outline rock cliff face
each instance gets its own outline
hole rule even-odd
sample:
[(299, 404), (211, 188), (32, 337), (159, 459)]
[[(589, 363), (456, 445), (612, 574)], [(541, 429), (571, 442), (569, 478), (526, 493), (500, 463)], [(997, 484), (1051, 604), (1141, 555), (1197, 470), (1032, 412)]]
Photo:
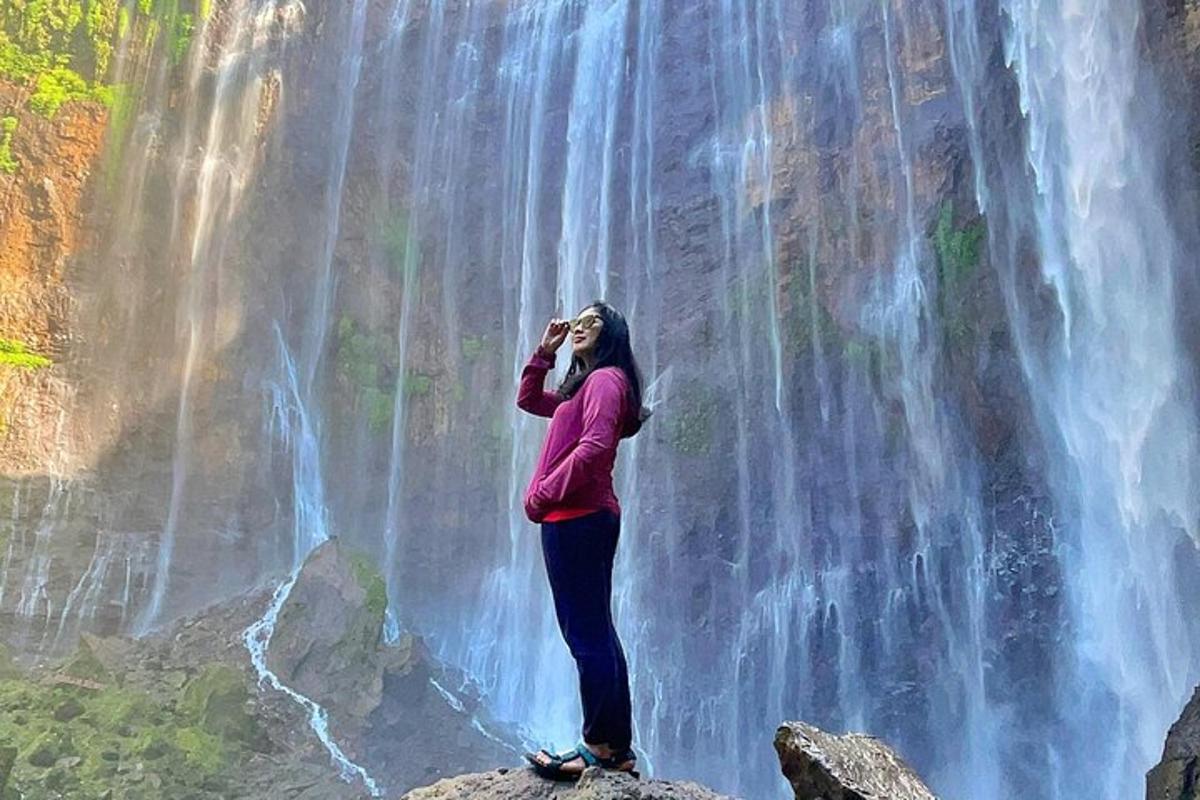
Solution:
[(1179, 719), (1171, 728), (1167, 737), (1161, 762), (1146, 775), (1146, 800), (1197, 800), (1200, 796), (1200, 688), (1198, 688), (1183, 711)]
[(62, 464), (65, 443), (82, 439), (84, 434), (62, 415), (69, 409), (73, 380), (65, 361), (72, 352), (77, 297), (70, 284), (70, 270), (76, 257), (87, 247), (91, 227), (87, 218), (96, 178), (103, 170), (101, 155), (108, 117), (107, 109), (95, 102), (73, 102), (49, 119), (26, 108), (27, 88), (0, 77), (0, 115), (10, 122), (0, 134), (9, 169), (0, 168), (0, 346), (16, 344), (57, 364), (53, 367), (17, 368), (0, 361), (0, 463), (5, 477), (43, 473)]
[(351, 758), (365, 767), (390, 791), (402, 790), (446, 775), (513, 761), (517, 744), (504, 741), (483, 726), (489, 723), (476, 698), (458, 691), (463, 679), (435, 662), (419, 639), (406, 633), (390, 646), (382, 642), (386, 596), (381, 575), (364, 557), (350, 552), (334, 539), (312, 552), (281, 610), (267, 654), (267, 665), (286, 685), (320, 704), (328, 712), (330, 729)]

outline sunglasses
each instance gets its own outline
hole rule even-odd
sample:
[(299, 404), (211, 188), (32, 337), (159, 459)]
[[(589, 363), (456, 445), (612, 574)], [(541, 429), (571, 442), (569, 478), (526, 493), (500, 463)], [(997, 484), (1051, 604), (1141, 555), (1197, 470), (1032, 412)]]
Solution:
[(601, 317), (596, 314), (586, 314), (568, 322), (571, 331), (575, 332), (579, 330), (587, 330), (602, 322)]

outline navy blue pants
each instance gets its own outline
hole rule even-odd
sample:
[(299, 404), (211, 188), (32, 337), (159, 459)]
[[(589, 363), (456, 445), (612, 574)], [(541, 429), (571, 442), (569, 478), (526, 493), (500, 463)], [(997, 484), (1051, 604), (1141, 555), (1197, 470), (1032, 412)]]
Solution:
[(543, 553), (561, 633), (578, 667), (583, 715), (583, 740), (590, 744), (606, 744), (616, 752), (629, 747), (632, 741), (630, 692), (626, 660), (611, 617), (612, 570), (620, 528), (620, 517), (606, 509), (568, 520), (541, 523)]

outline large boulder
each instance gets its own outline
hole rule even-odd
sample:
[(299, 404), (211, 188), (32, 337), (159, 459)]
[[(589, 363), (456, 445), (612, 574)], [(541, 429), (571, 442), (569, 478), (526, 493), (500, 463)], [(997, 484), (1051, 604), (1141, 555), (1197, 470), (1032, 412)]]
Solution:
[(1146, 775), (1146, 800), (1200, 800), (1200, 687), (1197, 688), (1191, 699), (1185, 707), (1181, 716), (1168, 732), (1161, 762)]
[(418, 637), (406, 632), (391, 646), (381, 641), (387, 602), (384, 579), (370, 562), (333, 538), (310, 553), (281, 611), (267, 651), (267, 664), (285, 685), (322, 705), (328, 713), (330, 730), (347, 755), (361, 765), (389, 792), (398, 792), (445, 777), (515, 761), (515, 746), (503, 726), (489, 720), (479, 698), (468, 690), (465, 679), (436, 662)]
[(593, 768), (586, 770), (574, 786), (541, 778), (528, 768), (500, 769), (485, 773), (463, 775), (442, 780), (430, 786), (414, 790), (404, 795), (400, 800), (551, 800), (691, 800), (733, 800), (694, 783), (636, 779), (629, 775)]
[(281, 611), (268, 650), (268, 666), (287, 685), (326, 707), (335, 720), (362, 720), (381, 703), (384, 675), (393, 652), (380, 643), (387, 601), (383, 577), (369, 563), (332, 539), (318, 547), (307, 559)]
[(935, 796), (908, 765), (888, 746), (874, 737), (860, 734), (831, 735), (803, 722), (785, 722), (777, 730), (774, 744), (785, 776), (794, 788), (796, 800), (936, 800)]

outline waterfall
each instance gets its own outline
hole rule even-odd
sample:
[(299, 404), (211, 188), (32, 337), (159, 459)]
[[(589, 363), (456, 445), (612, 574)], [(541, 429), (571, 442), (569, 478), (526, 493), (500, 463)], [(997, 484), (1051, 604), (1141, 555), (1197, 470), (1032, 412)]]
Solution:
[[(1197, 540), (1196, 412), (1192, 369), (1179, 341), (1175, 281), (1192, 266), (1171, 223), (1161, 183), (1165, 163), (1154, 123), (1161, 102), (1139, 54), (1139, 12), (1137, 4), (1106, 2), (1097, 4), (1005, 2), (1010, 21), (1006, 54), (1016, 78), (1027, 126), (1025, 164), (1034, 186), (1029, 224), (1040, 253), (1040, 278), (1057, 310), (1049, 323), (1034, 319), (1030, 300), (1010, 273), (1009, 308), (1042, 427), (1055, 457), (1052, 481), (1063, 515), (1073, 642), (1059, 700), (1069, 737), (1061, 749), (1055, 797), (1132, 797), (1143, 792), (1143, 775), (1160, 756), (1163, 735), (1196, 682), (1195, 643), (1184, 618), (1185, 597), (1174, 571), (1180, 546)], [(1097, 742), (1096, 729), (1110, 732)]]
[[(1003, 797), (993, 753), (1005, 722), (985, 697), (987, 569), (977, 471), (940, 394), (940, 354), (929, 338), (932, 311), (921, 268), (933, 257), (919, 222), (903, 75), (890, 54), (884, 75), (859, 75), (857, 28), (877, 26), (881, 54), (898, 49), (888, 7), (823, 6), (818, 53), (796, 58), (806, 32), (793, 12), (776, 2), (694, 4), (669, 18), (655, 5), (549, 2), (524, 3), (495, 20), (477, 5), (455, 16), (442, 2), (429, 3), (420, 40), (405, 22), (388, 42), (390, 65), (417, 50), (423, 70), (410, 148), (410, 222), (400, 320), (402, 353), (410, 334), (413, 239), (447, 242), (418, 266), (440, 277), (446, 332), (463, 316), (454, 282), (468, 260), (497, 265), (505, 292), (500, 305), (513, 386), (548, 317), (571, 314), (600, 294), (626, 309), (646, 376), (677, 369), (659, 416), (695, 409), (702, 436), (728, 437), (729, 450), (660, 430), (624, 442), (618, 474), (624, 513), (614, 602), (634, 681), (636, 734), (650, 767), (756, 797), (784, 793), (768, 744), (775, 723), (793, 715), (881, 733), (918, 755), (952, 796)], [(397, 435), (412, 402), (397, 392), (386, 527), (390, 596), (405, 625), (428, 635), (439, 656), (462, 667), (479, 684), (495, 717), (510, 720), (532, 745), (577, 738), (576, 676), (552, 619), (534, 528), (520, 514), (520, 496), (545, 424), (507, 406), (514, 434), (507, 462), (507, 539), (493, 546), (484, 535), (472, 604), (457, 613), (416, 592), (401, 553), (417, 553), (424, 533), (403, 528), (397, 499), (414, 466)], [(902, 206), (874, 247), (895, 254), (849, 324), (891, 361), (879, 377), (868, 363), (847, 366), (816, 289), (863, 257), (854, 235), (836, 264), (819, 264), (814, 251), (835, 233), (826, 218), (806, 218), (807, 264), (780, 263), (782, 219), (772, 208), (784, 148), (809, 135), (794, 90), (815, 80), (847, 126), (863, 113), (865, 80), (882, 80), (890, 133), (883, 166), (852, 161), (851, 181), (867, 175), (892, 187)], [(690, 201), (706, 215), (713, 234), (701, 245), (718, 268), (686, 285), (670, 276), (680, 252), (664, 253), (662, 206)], [(677, 362), (664, 364), (662, 320), (689, 308), (689, 290), (703, 287), (710, 306), (694, 315), (720, 333), (705, 350), (667, 343)], [(682, 472), (703, 453), (720, 495), (699, 506)], [(698, 68), (665, 84), (662, 49), (686, 42)], [(464, 140), (463, 121), (494, 109), (499, 130), (487, 140)], [(908, 443), (897, 454), (886, 419), (893, 404), (901, 409)], [(487, 151), (496, 177), (479, 180), (467, 144)], [(854, 227), (857, 193), (848, 188), (831, 201)], [(737, 752), (744, 765), (731, 771), (710, 756)], [(947, 585), (945, 575), (961, 570), (968, 585)]]
[[(188, 489), (194, 435), (193, 402), (195, 375), (199, 362), (209, 356), (214, 345), (211, 315), (216, 299), (210, 296), (214, 282), (210, 275), (221, 262), (229, 233), (257, 164), (258, 117), (267, 83), (266, 64), (270, 31), (277, 23), (278, 3), (241, 3), (228, 10), (235, 30), (226, 33), (215, 67), (208, 63), (209, 48), (219, 44), (204, 38), (191, 52), (186, 96), (191, 102), (186, 112), (179, 173), (175, 178), (170, 219), (171, 240), (180, 247), (185, 271), (177, 320), (184, 355), (179, 387), (171, 494), (164, 526), (159, 539), (157, 563), (149, 601), (139, 616), (135, 630), (145, 634), (160, 616), (170, 577), (175, 540)], [(210, 99), (201, 88), (202, 81), (215, 80)], [(202, 27), (206, 38), (213, 26)], [(215, 68), (215, 79), (208, 71)]]
[(125, 629), (144, 634), (186, 611), (270, 579), (276, 593), (242, 638), (261, 682), (299, 703), (342, 776), (377, 792), (376, 780), (332, 741), (324, 709), (284, 684), (266, 665), (275, 621), (308, 554), (335, 534), (377, 560), (387, 588), (386, 641), (411, 630), (469, 686), (432, 685), (455, 711), (477, 693), (483, 735), (497, 722), (531, 746), (566, 746), (580, 737), (577, 675), (555, 622), (537, 536), (520, 502), (547, 424), (515, 408), (516, 383), (547, 322), (602, 296), (625, 312), (655, 413), (640, 434), (622, 442), (614, 479), (623, 508), (613, 607), (633, 678), (635, 745), (645, 769), (749, 797), (790, 797), (770, 743), (784, 719), (870, 732), (892, 743), (947, 799), (1133, 797), (1197, 671), (1182, 559), (1195, 550), (1197, 452), (1192, 357), (1181, 342), (1178, 285), (1191, 269), (1161, 185), (1167, 146), (1153, 127), (1159, 95), (1138, 48), (1138, 4), (1068, 0), (662, 0), (364, 0), (307, 8), (294, 0), (229, 0), (197, 36), (180, 70), (116, 57), (116, 75), (140, 96), (111, 183), (114, 224), (80, 269), (79, 426), (103, 442), (83, 472), (20, 485), (0, 523), (0, 607), (37, 650), (62, 649), (111, 609)]
[(299, 361), (293, 357), (279, 325), (275, 326), (280, 376), (267, 387), (272, 406), (267, 416), (270, 428), (289, 452), (292, 464), (293, 510), (292, 572), (277, 588), (266, 613), (243, 632), (243, 640), (260, 681), (291, 698), (308, 712), (310, 724), (345, 781), (361, 780), (372, 797), (383, 796), (379, 785), (363, 767), (350, 760), (332, 738), (326, 712), (319, 704), (284, 684), (267, 664), (267, 655), (275, 624), (309, 554), (330, 537), (321, 451), (318, 382), (318, 369), (323, 357), (325, 338), (330, 327), (330, 310), (333, 293), (333, 260), (340, 227), (343, 190), (349, 144), (353, 127), (356, 90), (360, 75), (367, 0), (354, 1), (337, 85), (341, 90), (334, 114), (334, 127), (324, 203), (325, 230), (314, 267), (311, 310), (303, 334)]

